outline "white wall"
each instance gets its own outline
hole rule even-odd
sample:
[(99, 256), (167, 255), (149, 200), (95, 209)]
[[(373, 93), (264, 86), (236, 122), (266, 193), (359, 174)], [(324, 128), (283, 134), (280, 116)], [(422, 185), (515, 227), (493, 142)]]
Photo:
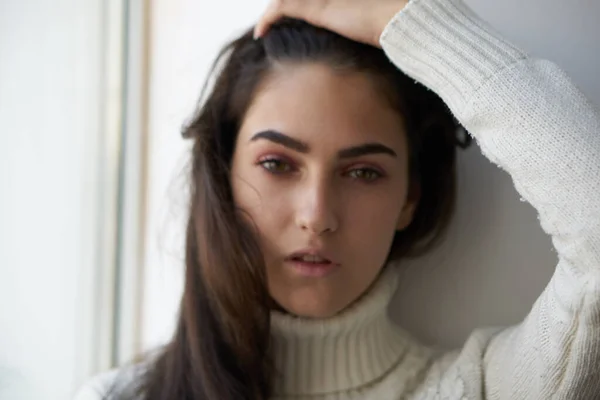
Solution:
[[(399, 321), (426, 341), (450, 346), (459, 344), (473, 328), (483, 325), (511, 324), (523, 317), (547, 282), (554, 268), (556, 258), (549, 239), (542, 232), (532, 208), (519, 200), (508, 177), (484, 159), (475, 147), (459, 155), (460, 186), (459, 205), (449, 240), (436, 253), (407, 268), (409, 275), (394, 303), (393, 314)], [(181, 178), (185, 145), (179, 135), (181, 125), (192, 111), (208, 66), (225, 40), (253, 22), (263, 9), (266, 1), (231, 0), (216, 2), (189, 0), (153, 0), (151, 76), (149, 210), (143, 337), (144, 347), (150, 347), (167, 339), (172, 330), (182, 282), (183, 215), (185, 211), (185, 180)], [(530, 0), (526, 2), (518, 0), (467, 0), (468, 4), (507, 37), (538, 56), (550, 59), (561, 65), (596, 103), (600, 104), (600, 80), (596, 77), (600, 66), (599, 28), (600, 3), (589, 1)]]
[(94, 262), (94, 224), (97, 189), (96, 150), (99, 123), (100, 41), (101, 14), (99, 1), (59, 0), (0, 1), (0, 398), (9, 400), (34, 399), (67, 399), (88, 370), (86, 346), (90, 299), (90, 267)]

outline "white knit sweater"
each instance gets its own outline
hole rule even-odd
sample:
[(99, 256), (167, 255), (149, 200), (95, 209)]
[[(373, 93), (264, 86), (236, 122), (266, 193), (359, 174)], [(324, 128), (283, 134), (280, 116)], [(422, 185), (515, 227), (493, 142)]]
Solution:
[[(387, 318), (386, 307), (397, 285), (394, 269), (388, 268), (368, 295), (353, 307), (327, 321), (309, 321), (278, 314), (273, 314), (273, 338), (276, 366), (281, 373), (275, 377), (275, 399), (316, 400), (353, 399), (370, 400), (549, 399), (587, 400), (600, 399), (600, 114), (555, 64), (531, 57), (499, 36), (459, 0), (412, 0), (387, 26), (381, 37), (382, 48), (397, 67), (438, 94), (466, 129), (473, 135), (488, 158), (510, 174), (519, 193), (537, 209), (542, 227), (552, 237), (559, 259), (554, 275), (524, 321), (517, 326), (502, 330), (480, 330), (473, 333), (460, 351), (440, 355), (420, 345)], [(95, 379), (81, 390), (76, 400), (97, 400), (114, 379), (114, 372)]]

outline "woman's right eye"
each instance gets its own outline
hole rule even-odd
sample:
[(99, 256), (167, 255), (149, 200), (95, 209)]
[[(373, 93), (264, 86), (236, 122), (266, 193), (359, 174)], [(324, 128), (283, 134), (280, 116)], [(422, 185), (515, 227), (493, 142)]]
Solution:
[(261, 161), (259, 163), (263, 168), (269, 172), (276, 174), (281, 174), (293, 171), (292, 170), (292, 166), (287, 162), (283, 160), (279, 159), (272, 158), (268, 158)]

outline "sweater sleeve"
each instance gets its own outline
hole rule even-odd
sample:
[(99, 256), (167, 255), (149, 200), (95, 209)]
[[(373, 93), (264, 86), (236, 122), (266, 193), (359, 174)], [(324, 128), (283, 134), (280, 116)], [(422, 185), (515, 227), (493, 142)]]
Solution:
[(480, 345), (480, 352), (464, 348), (458, 360), (476, 357), (471, 363), (477, 366), (480, 375), (476, 380), (485, 399), (593, 399), (600, 395), (600, 112), (576, 87), (565, 73), (552, 62), (531, 57), (496, 33), (460, 0), (413, 0), (389, 22), (380, 39), (383, 49), (399, 69), (438, 94), (465, 128), (474, 136), (486, 157), (510, 174), (517, 190), (537, 211), (542, 227), (551, 237), (559, 258), (553, 277), (522, 323), (483, 340), (473, 336), (465, 346)]

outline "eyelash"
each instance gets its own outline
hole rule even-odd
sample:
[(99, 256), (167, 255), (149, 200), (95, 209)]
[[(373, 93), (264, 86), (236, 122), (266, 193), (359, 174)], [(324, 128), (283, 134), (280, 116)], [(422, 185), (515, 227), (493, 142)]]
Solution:
[(352, 179), (356, 179), (361, 180), (367, 183), (371, 183), (376, 181), (382, 178), (383, 174), (380, 172), (372, 168), (366, 167), (362, 167), (364, 168), (356, 168), (349, 171), (348, 170), (348, 174), (350, 174), (354, 172), (361, 172), (362, 174), (366, 174), (371, 175), (371, 178), (367, 178), (363, 177), (364, 178), (356, 177)]
[[(273, 157), (268, 157), (260, 160), (258, 164), (262, 166), (266, 171), (273, 174), (280, 175), (288, 172), (292, 172), (293, 168), (292, 164), (284, 159)], [(283, 166), (287, 169), (283, 171), (278, 171), (271, 167), (271, 168), (267, 167), (268, 163), (269, 164), (277, 166)]]
[[(294, 171), (294, 167), (292, 163), (280, 158), (274, 157), (267, 157), (260, 160), (258, 163), (261, 167), (269, 173), (276, 175), (282, 175)], [(360, 180), (366, 183), (372, 183), (384, 177), (383, 173), (374, 168), (368, 167), (361, 167), (348, 170), (344, 173), (353, 179)], [(356, 177), (352, 177), (352, 174), (357, 172), (371, 176), (367, 178)], [(285, 170), (276, 170), (277, 167), (283, 167)], [(271, 167), (267, 167), (270, 163)]]

